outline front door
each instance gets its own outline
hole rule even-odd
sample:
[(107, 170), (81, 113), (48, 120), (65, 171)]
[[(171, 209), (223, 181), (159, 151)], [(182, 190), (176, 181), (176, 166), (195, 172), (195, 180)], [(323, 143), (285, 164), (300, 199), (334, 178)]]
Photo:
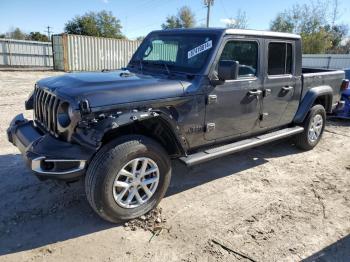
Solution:
[[(263, 113), (261, 119), (260, 126), (263, 127), (271, 128), (283, 125), (291, 122), (297, 108), (297, 104), (293, 103), (289, 106), (289, 105), (299, 94), (295, 91), (297, 90), (294, 66), (295, 65), (294, 60), (294, 42), (282, 42), (270, 40), (266, 40), (266, 52), (267, 56), (265, 69), (264, 86)], [(295, 104), (292, 109), (288, 107)]]
[(261, 107), (262, 82), (260, 76), (259, 65), (260, 57), (259, 46), (261, 45), (260, 40), (256, 39), (233, 40), (228, 39), (225, 44), (220, 56), (220, 60), (233, 60), (238, 61), (240, 66), (238, 79), (234, 80), (226, 80), (224, 84), (216, 86), (208, 96), (206, 110), (206, 121), (207, 129), (205, 135), (205, 139), (209, 140), (222, 139), (238, 136), (242, 134), (250, 132), (259, 126), (259, 118)]

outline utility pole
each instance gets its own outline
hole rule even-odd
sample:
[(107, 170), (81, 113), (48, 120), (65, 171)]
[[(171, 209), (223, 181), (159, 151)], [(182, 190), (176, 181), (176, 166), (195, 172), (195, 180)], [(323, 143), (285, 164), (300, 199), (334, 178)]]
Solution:
[(210, 11), (210, 7), (214, 4), (214, 0), (204, 0), (204, 4), (207, 8), (207, 20), (206, 25), (208, 29), (209, 27)]
[(49, 41), (51, 36), (52, 31), (49, 30), (53, 28), (49, 26), (47, 26), (47, 31), (44, 32), (47, 32), (48, 37)]

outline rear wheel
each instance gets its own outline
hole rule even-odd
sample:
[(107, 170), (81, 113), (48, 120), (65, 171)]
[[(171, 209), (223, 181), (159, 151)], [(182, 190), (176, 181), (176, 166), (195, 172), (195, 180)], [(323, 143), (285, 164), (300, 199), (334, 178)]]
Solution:
[(314, 105), (310, 110), (304, 122), (304, 131), (296, 136), (296, 146), (304, 150), (309, 150), (315, 147), (321, 138), (324, 130), (326, 118), (326, 111), (322, 105)]
[(85, 188), (88, 200), (95, 212), (104, 219), (114, 223), (123, 220), (133, 219), (146, 213), (155, 207), (160, 201), (164, 195), (168, 187), (171, 176), (171, 172), (170, 161), (164, 149), (155, 141), (149, 138), (142, 136), (125, 136), (107, 144), (98, 152), (92, 161), (88, 169), (85, 180)]

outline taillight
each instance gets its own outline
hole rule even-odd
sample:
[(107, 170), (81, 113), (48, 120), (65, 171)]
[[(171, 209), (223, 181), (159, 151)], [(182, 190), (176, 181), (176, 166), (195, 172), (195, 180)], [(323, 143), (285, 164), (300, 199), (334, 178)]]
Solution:
[(344, 79), (341, 85), (341, 89), (342, 91), (346, 90), (349, 86), (349, 80), (348, 79)]

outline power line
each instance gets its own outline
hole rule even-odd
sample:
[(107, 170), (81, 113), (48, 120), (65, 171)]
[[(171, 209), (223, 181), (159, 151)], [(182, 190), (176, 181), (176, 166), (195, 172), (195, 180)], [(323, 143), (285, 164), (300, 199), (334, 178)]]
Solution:
[(214, 0), (204, 0), (204, 5), (206, 6), (207, 10), (207, 19), (206, 26), (209, 27), (210, 11), (210, 7), (214, 4)]
[(223, 0), (220, 0), (220, 3), (223, 10), (227, 18), (231, 17), (230, 16), (229, 14), (228, 16), (227, 10), (224, 5)]

